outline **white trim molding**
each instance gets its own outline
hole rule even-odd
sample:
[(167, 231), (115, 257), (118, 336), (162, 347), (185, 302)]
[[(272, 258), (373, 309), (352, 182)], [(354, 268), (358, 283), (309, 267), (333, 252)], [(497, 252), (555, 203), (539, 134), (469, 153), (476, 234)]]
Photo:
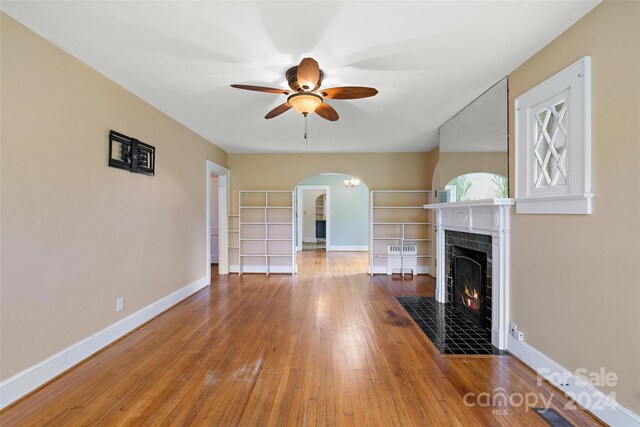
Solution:
[(523, 341), (519, 341), (509, 335), (507, 343), (507, 351), (537, 372), (541, 376), (598, 418), (611, 426), (640, 427), (640, 417), (629, 409), (621, 405), (613, 399), (541, 352)]
[(219, 237), (218, 241), (219, 267), (219, 274), (224, 275), (229, 274), (228, 219), (229, 208), (230, 178), (230, 171), (226, 168), (206, 159), (205, 164), (205, 169), (206, 173), (205, 178), (206, 186), (205, 205), (206, 225), (206, 261), (205, 265), (207, 273), (208, 281), (210, 284), (211, 272), (211, 240), (209, 236), (211, 228), (211, 175), (214, 174), (218, 176), (218, 229)]
[(515, 174), (516, 210), (517, 214), (590, 214), (592, 210), (591, 175), (591, 58), (588, 55), (515, 99)]
[(513, 199), (488, 199), (466, 202), (440, 203), (423, 205), (425, 209), (433, 209), (436, 213), (436, 286), (435, 297), (438, 302), (446, 302), (445, 266), (446, 262), (445, 243), (445, 231), (449, 230), (488, 235), (492, 236), (492, 344), (500, 350), (506, 349), (509, 326), (509, 264), (510, 242), (510, 210), (514, 203)]
[(147, 306), (119, 321), (70, 346), (42, 361), (5, 380), (0, 383), (0, 409), (6, 407), (92, 355), (181, 301), (210, 284), (210, 278), (205, 276)]

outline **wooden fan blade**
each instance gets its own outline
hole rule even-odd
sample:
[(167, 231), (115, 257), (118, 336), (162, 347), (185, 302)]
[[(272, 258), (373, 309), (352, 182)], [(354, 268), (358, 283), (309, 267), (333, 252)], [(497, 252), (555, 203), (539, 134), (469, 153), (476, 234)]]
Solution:
[(231, 87), (241, 89), (262, 92), (278, 94), (289, 94), (292, 92), (288, 90), (258, 86), (248, 85), (236, 84), (232, 84)]
[(318, 63), (312, 58), (304, 58), (300, 63), (298, 67), (297, 74), (297, 79), (299, 84), (302, 89), (307, 90), (311, 90), (315, 88), (320, 78), (320, 69)]
[(375, 96), (378, 92), (375, 88), (354, 86), (346, 86), (344, 87), (336, 87), (332, 88), (324, 89), (320, 91), (323, 97), (330, 99), (356, 99), (370, 97)]
[(265, 117), (265, 119), (270, 119), (280, 115), (288, 110), (293, 107), (288, 103), (286, 102), (271, 110)]
[(325, 119), (331, 121), (336, 121), (340, 118), (339, 117), (338, 113), (328, 104), (325, 102), (320, 105), (320, 106), (316, 108), (315, 112), (320, 116)]

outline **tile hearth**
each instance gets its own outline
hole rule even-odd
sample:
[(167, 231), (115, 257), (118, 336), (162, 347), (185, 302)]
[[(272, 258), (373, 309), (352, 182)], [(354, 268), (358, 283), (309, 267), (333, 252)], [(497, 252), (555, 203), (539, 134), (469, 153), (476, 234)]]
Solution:
[(425, 334), (443, 354), (462, 355), (503, 355), (507, 353), (493, 346), (486, 330), (480, 328), (457, 311), (449, 304), (440, 303), (431, 297), (422, 297), (402, 296), (396, 298), (411, 317)]

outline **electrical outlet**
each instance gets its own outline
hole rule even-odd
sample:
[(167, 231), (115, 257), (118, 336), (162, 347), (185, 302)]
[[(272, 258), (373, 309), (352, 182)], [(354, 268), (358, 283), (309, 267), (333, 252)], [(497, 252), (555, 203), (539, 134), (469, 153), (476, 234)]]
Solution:
[(124, 297), (118, 297), (116, 300), (116, 312), (122, 311), (124, 308)]
[(524, 334), (521, 332), (516, 330), (516, 339), (519, 341), (523, 341), (524, 337)]
[(517, 329), (517, 325), (515, 323), (511, 322), (510, 325), (509, 334), (515, 337), (515, 333)]

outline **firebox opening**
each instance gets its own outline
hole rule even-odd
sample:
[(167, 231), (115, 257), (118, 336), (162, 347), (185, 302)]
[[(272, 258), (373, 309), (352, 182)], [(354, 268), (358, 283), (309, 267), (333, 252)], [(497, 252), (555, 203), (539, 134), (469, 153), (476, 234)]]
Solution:
[(452, 303), (457, 310), (466, 317), (481, 328), (486, 328), (485, 321), (485, 313), (486, 273), (487, 257), (486, 253), (459, 247), (454, 247), (453, 272), (453, 286), (454, 294)]

